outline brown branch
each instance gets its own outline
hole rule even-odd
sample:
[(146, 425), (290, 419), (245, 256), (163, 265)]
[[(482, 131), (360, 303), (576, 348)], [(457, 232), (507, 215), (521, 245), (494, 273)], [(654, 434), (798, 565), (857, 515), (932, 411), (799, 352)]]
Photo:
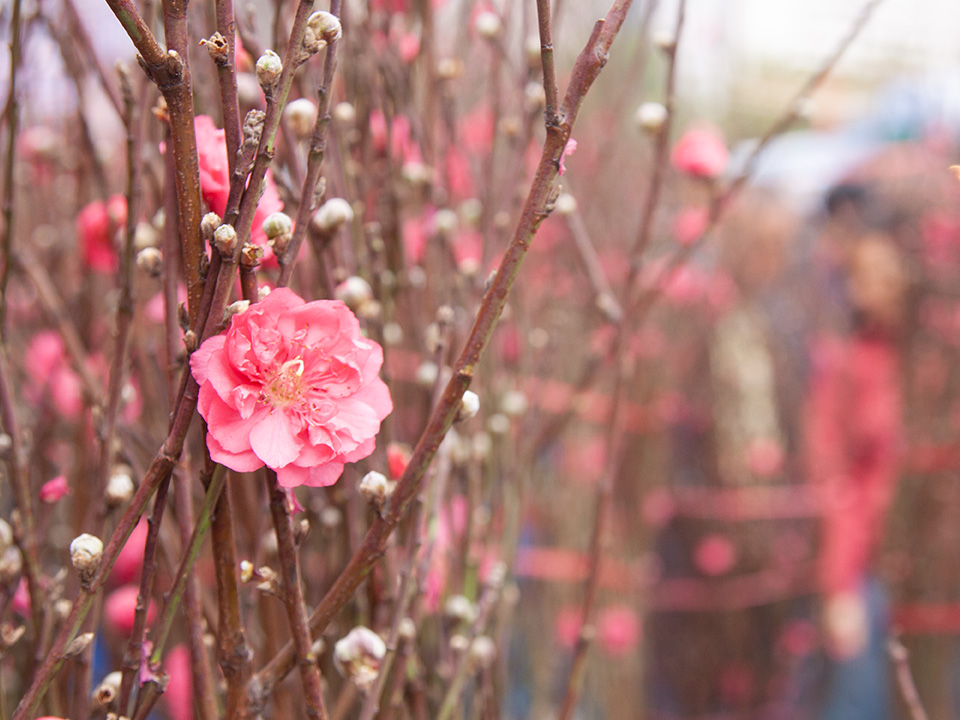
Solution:
[(217, 30), (227, 43), (227, 49), (222, 61), (216, 61), (217, 67), (226, 144), (227, 149), (228, 169), (231, 179), (236, 167), (236, 158), (242, 141), (235, 58), (236, 36), (236, 24), (233, 0), (216, 0), (216, 24)]
[(16, 81), (21, 62), (22, 51), (21, 44), (21, 0), (13, 0), (11, 23), (10, 59), (10, 79), (6, 105), (7, 119), (7, 141), (6, 154), (3, 169), (3, 197), (0, 201), (3, 221), (0, 231), (0, 260), (2, 264), (0, 271), (0, 333), (5, 333), (7, 304), (6, 291), (10, 273), (13, 230), (13, 212), (15, 189), (14, 169), (16, 150), (16, 142), (19, 129), (19, 107), (18, 90)]
[(541, 59), (543, 74), (543, 84), (546, 100), (544, 113), (546, 126), (549, 128), (557, 122), (558, 104), (559, 100), (552, 35), (550, 0), (537, 0), (538, 24), (541, 47)]
[[(598, 21), (589, 40), (576, 61), (562, 107), (560, 120), (554, 129), (548, 131), (537, 170), (512, 239), (484, 298), (464, 348), (456, 364), (451, 378), (423, 433), (384, 513), (375, 519), (359, 547), (310, 618), (310, 628), (318, 635), (348, 602), (383, 552), (392, 531), (406, 515), (410, 504), (418, 493), (424, 475), (459, 409), (462, 396), (469, 385), (509, 296), (523, 260), (553, 198), (560, 159), (585, 96), (606, 63), (609, 50), (633, 0), (616, 0), (604, 20)], [(256, 708), (261, 707), (276, 685), (294, 666), (295, 656), (292, 644), (288, 643), (250, 682), (251, 703)]]

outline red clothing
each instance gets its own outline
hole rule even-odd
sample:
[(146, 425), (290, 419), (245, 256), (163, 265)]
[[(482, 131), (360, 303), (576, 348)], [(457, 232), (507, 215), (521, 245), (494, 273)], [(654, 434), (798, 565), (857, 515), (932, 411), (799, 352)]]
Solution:
[(883, 526), (898, 475), (903, 433), (901, 418), (901, 389), (897, 347), (888, 339), (857, 335), (847, 339), (830, 338), (818, 343), (814, 355), (814, 372), (807, 418), (808, 473), (811, 481), (821, 490), (823, 501), (821, 568), (821, 588), (828, 593), (855, 590), (864, 576), (872, 555), (882, 537)]

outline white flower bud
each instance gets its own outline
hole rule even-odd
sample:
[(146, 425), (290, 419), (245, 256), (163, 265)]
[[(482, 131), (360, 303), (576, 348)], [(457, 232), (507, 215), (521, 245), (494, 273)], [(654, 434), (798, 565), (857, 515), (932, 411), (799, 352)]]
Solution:
[(353, 104), (343, 101), (334, 106), (332, 116), (338, 124), (344, 127), (350, 127), (355, 123), (356, 117), (356, 110)]
[(122, 505), (129, 501), (133, 494), (135, 489), (134, 483), (131, 474), (131, 469), (125, 465), (118, 465), (113, 470), (108, 481), (105, 491), (105, 497), (108, 507), (113, 508)]
[(138, 252), (149, 247), (156, 247), (159, 243), (159, 233), (150, 222), (142, 221), (136, 225), (134, 232), (134, 249)]
[(274, 212), (268, 216), (263, 222), (261, 227), (267, 238), (272, 240), (283, 235), (290, 234), (293, 226), (291, 218), (283, 212)]
[(516, 390), (512, 390), (505, 393), (501, 400), (501, 411), (506, 415), (515, 417), (522, 415), (526, 412), (528, 405), (527, 398), (523, 392)]
[(480, 407), (480, 403), (478, 395), (474, 391), (466, 390), (462, 397), (455, 421), (460, 422), (474, 417), (478, 414)]
[(346, 636), (336, 643), (333, 654), (335, 663), (339, 671), (361, 689), (366, 690), (372, 687), (379, 673), (381, 663), (386, 653), (386, 646), (382, 638), (371, 630), (363, 626), (359, 626), (352, 629)]
[(202, 234), (205, 240), (210, 241), (213, 239), (215, 231), (221, 226), (222, 222), (220, 216), (213, 212), (206, 213), (201, 221), (201, 228)]
[(70, 557), (72, 565), (85, 577), (91, 576), (99, 566), (103, 550), (103, 543), (98, 537), (85, 533), (76, 537), (69, 546)]
[(240, 300), (232, 303), (225, 308), (223, 316), (223, 323), (231, 322), (230, 321), (234, 315), (244, 312), (249, 308), (250, 304), (249, 300)]
[(299, 98), (288, 103), (284, 110), (284, 116), (289, 124), (290, 128), (295, 135), (302, 140), (309, 138), (312, 134), (316, 122), (317, 114), (317, 109), (314, 103), (310, 100), (306, 98)]
[(555, 207), (556, 211), (561, 215), (568, 216), (576, 212), (578, 204), (576, 198), (569, 193), (561, 193), (556, 200)]
[(418, 385), (430, 389), (435, 385), (439, 374), (439, 369), (435, 362), (429, 361), (425, 361), (418, 366), (415, 378)]
[(376, 507), (381, 507), (389, 494), (390, 490), (390, 483), (384, 474), (376, 471), (370, 471), (361, 480), (359, 484), (359, 492), (364, 499)]
[(406, 641), (412, 640), (416, 635), (416, 628), (415, 624), (411, 618), (405, 617), (400, 622), (398, 629), (398, 636), (402, 639)]
[(483, 11), (476, 16), (475, 23), (475, 28), (478, 35), (483, 38), (489, 40), (496, 39), (500, 34), (502, 30), (502, 23), (499, 16), (494, 11)]
[(463, 74), (464, 66), (462, 62), (455, 58), (443, 58), (438, 62), (437, 69), (437, 75), (442, 80), (452, 80), (457, 78)]
[(6, 433), (0, 433), (0, 455), (8, 453), (12, 448), (12, 439), (10, 435)]
[(487, 419), (487, 428), (490, 433), (494, 435), (503, 435), (510, 431), (510, 420), (504, 413), (495, 413)]
[(431, 168), (422, 162), (410, 160), (404, 163), (401, 169), (401, 176), (407, 182), (413, 185), (419, 185), (424, 186), (429, 185), (433, 178), (433, 172)]
[(459, 655), (467, 651), (470, 646), (470, 642), (467, 637), (461, 634), (454, 634), (449, 641), (449, 646), (452, 652)]
[(473, 603), (469, 599), (462, 595), (454, 595), (448, 598), (444, 606), (444, 612), (447, 617), (455, 621), (470, 624), (476, 619), (476, 609)]
[(317, 52), (325, 46), (338, 40), (342, 37), (342, 26), (338, 17), (326, 11), (316, 11), (308, 18), (304, 36), (303, 45), (305, 51), (312, 54)]
[(338, 284), (334, 291), (335, 298), (342, 301), (352, 310), (356, 311), (363, 305), (373, 299), (373, 292), (371, 287), (366, 280), (358, 276), (350, 276), (342, 282)]
[(119, 694), (120, 687), (122, 676), (120, 671), (114, 671), (106, 675), (94, 692), (94, 698), (103, 708), (110, 708)]
[(665, 53), (672, 53), (676, 48), (676, 38), (672, 31), (666, 29), (662, 29), (654, 33), (653, 39), (653, 43), (658, 50)]
[(0, 556), (0, 584), (8, 584), (15, 580), (21, 573), (22, 565), (22, 557), (19, 549), (15, 546), (11, 545), (4, 550)]
[(401, 325), (393, 321), (384, 324), (382, 331), (384, 343), (389, 346), (396, 346), (400, 344), (405, 336)]
[(225, 256), (232, 256), (236, 248), (238, 241), (237, 233), (232, 225), (226, 224), (222, 224), (216, 230), (213, 235), (213, 241), (214, 245), (221, 254)]
[(459, 219), (456, 212), (450, 209), (445, 208), (437, 211), (433, 218), (433, 224), (434, 230), (437, 234), (448, 236), (455, 232), (459, 223)]
[(662, 104), (655, 102), (643, 102), (636, 111), (635, 119), (638, 129), (652, 134), (656, 134), (660, 131), (667, 119), (668, 115), (667, 108)]
[(477, 198), (470, 198), (460, 203), (459, 212), (461, 218), (465, 224), (475, 228), (478, 225), (483, 213), (483, 204), (481, 200)]
[(538, 35), (532, 35), (526, 38), (524, 45), (524, 52), (528, 66), (532, 68), (538, 68), (542, 62), (541, 43), (540, 39)]
[(352, 222), (354, 218), (353, 208), (348, 201), (342, 198), (331, 198), (322, 205), (313, 216), (312, 223), (317, 230), (324, 234), (331, 234), (337, 230), (343, 225)]
[(485, 669), (490, 667), (493, 663), (497, 653), (495, 644), (491, 637), (483, 635), (474, 639), (470, 646), (469, 656), (471, 661), (479, 667)]
[(153, 278), (160, 278), (163, 268), (163, 257), (161, 251), (154, 247), (146, 247), (139, 252), (136, 257), (136, 262), (138, 267), (149, 276)]
[(68, 659), (77, 656), (86, 650), (92, 642), (94, 638), (94, 632), (89, 632), (78, 635), (65, 647), (62, 657)]
[(270, 96), (275, 88), (283, 69), (283, 64), (281, 58), (274, 51), (267, 49), (260, 57), (256, 64), (256, 74), (258, 82), (266, 95)]

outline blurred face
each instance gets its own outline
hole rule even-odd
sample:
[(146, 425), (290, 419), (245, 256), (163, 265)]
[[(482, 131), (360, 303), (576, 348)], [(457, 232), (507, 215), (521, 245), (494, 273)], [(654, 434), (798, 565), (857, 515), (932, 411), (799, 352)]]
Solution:
[(871, 235), (860, 240), (852, 250), (849, 279), (850, 298), (855, 308), (861, 312), (867, 321), (891, 329), (896, 328), (901, 320), (905, 286), (905, 280), (901, 257), (890, 239), (881, 235)]

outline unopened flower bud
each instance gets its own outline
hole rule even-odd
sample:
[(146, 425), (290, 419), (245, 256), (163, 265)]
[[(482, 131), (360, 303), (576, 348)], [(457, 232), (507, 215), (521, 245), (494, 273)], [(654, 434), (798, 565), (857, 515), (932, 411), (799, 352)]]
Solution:
[(510, 431), (510, 420), (504, 413), (494, 413), (487, 419), (487, 430), (494, 435), (503, 435)]
[(223, 323), (229, 323), (234, 315), (244, 312), (249, 308), (250, 304), (249, 300), (240, 300), (232, 303), (225, 308), (223, 318)]
[(255, 571), (258, 579), (256, 588), (260, 590), (274, 595), (278, 597), (283, 597), (282, 586), (279, 576), (276, 571), (267, 566), (262, 566)]
[(676, 47), (676, 36), (669, 30), (664, 29), (655, 33), (653, 37), (653, 43), (658, 50), (665, 53), (671, 53), (675, 51)]
[(501, 411), (507, 415), (516, 417), (522, 415), (526, 412), (528, 404), (526, 396), (523, 392), (516, 390), (512, 390), (505, 393), (501, 400)]
[(415, 377), (417, 384), (428, 389), (433, 388), (437, 380), (439, 373), (439, 369), (435, 362), (429, 361), (425, 361), (418, 366)]
[(283, 64), (281, 58), (274, 51), (267, 49), (260, 57), (256, 64), (256, 73), (257, 79), (263, 91), (268, 97), (272, 95), (283, 69)]
[(143, 249), (155, 247), (159, 244), (159, 234), (156, 228), (150, 223), (146, 221), (141, 221), (135, 226), (133, 242), (135, 251), (142, 251)]
[(94, 638), (94, 632), (88, 632), (77, 636), (65, 647), (62, 658), (67, 659), (77, 656), (86, 650), (92, 642)]
[(6, 585), (14, 581), (20, 575), (22, 567), (22, 557), (19, 549), (15, 546), (9, 546), (0, 556), (0, 584)]
[(489, 40), (494, 40), (499, 36), (502, 30), (502, 23), (499, 16), (494, 11), (482, 11), (476, 16), (475, 23), (475, 29), (478, 35), (483, 38)]
[(265, 219), (262, 224), (262, 230), (268, 239), (273, 239), (285, 234), (292, 233), (292, 221), (290, 217), (282, 212), (274, 212)]
[(214, 245), (221, 254), (226, 257), (232, 257), (238, 242), (238, 236), (233, 226), (228, 224), (222, 224), (214, 231), (213, 240)]
[(379, 472), (375, 471), (370, 471), (361, 480), (359, 484), (359, 491), (362, 497), (368, 502), (378, 508), (382, 507), (389, 493), (390, 488), (390, 484), (386, 476)]
[(450, 638), (449, 645), (451, 651), (458, 655), (462, 654), (467, 651), (470, 646), (470, 642), (467, 637), (461, 634), (455, 634)]
[(108, 507), (113, 508), (124, 504), (129, 501), (133, 494), (135, 489), (129, 466), (123, 465), (118, 465), (113, 470), (109, 478), (105, 492), (105, 498)]
[(355, 123), (356, 117), (356, 110), (353, 104), (343, 101), (334, 106), (332, 116), (337, 123), (343, 127), (350, 127)]
[(652, 134), (656, 134), (660, 131), (667, 119), (668, 115), (668, 111), (666, 107), (660, 103), (654, 102), (644, 102), (639, 107), (635, 115), (635, 119), (638, 129)]
[(455, 58), (443, 58), (438, 62), (437, 69), (437, 75), (442, 80), (452, 80), (461, 76), (464, 70), (464, 66), (462, 62)]
[(354, 628), (342, 639), (336, 643), (333, 653), (335, 664), (340, 672), (362, 690), (371, 688), (379, 673), (381, 663), (386, 653), (386, 646), (382, 638), (371, 630), (363, 626), (359, 626)]
[(161, 251), (154, 247), (146, 247), (137, 254), (136, 259), (137, 266), (150, 277), (157, 278), (161, 276), (163, 268), (163, 257)]
[[(241, 251), (240, 258), (240, 263), (242, 267), (249, 269), (255, 269), (261, 263), (263, 256), (263, 248), (249, 241), (244, 244), (244, 246)], [(276, 241), (273, 241), (274, 247), (276, 249)], [(266, 288), (261, 288), (257, 291), (263, 290)], [(277, 253), (281, 252), (278, 248)], [(267, 287), (267, 293), (270, 291)]]
[(496, 646), (491, 637), (483, 635), (474, 639), (470, 646), (469, 657), (474, 664), (483, 669), (489, 668), (493, 663), (496, 657)]
[(304, 51), (310, 54), (316, 53), (325, 46), (338, 40), (342, 37), (342, 26), (338, 17), (329, 12), (323, 11), (316, 11), (308, 18), (303, 41)]
[(416, 635), (416, 626), (413, 620), (409, 617), (405, 617), (400, 622), (398, 629), (398, 636), (402, 639), (406, 641), (412, 640)]
[(201, 221), (201, 231), (205, 240), (210, 241), (213, 239), (215, 231), (221, 226), (222, 222), (220, 216), (213, 212), (206, 213)]
[(373, 292), (371, 287), (366, 280), (358, 276), (351, 276), (339, 284), (335, 289), (334, 294), (335, 298), (345, 303), (349, 308), (355, 312), (363, 305), (373, 299)]
[(456, 212), (450, 209), (445, 208), (437, 211), (433, 218), (433, 224), (435, 232), (440, 235), (448, 236), (455, 232), (459, 223), (459, 219)]
[(299, 139), (303, 140), (309, 138), (313, 131), (315, 125), (317, 114), (317, 109), (315, 104), (310, 100), (306, 98), (299, 98), (288, 103), (284, 110), (284, 116), (289, 124), (290, 129)]
[(454, 595), (448, 598), (444, 606), (444, 612), (447, 617), (455, 621), (470, 624), (476, 619), (476, 609), (473, 603), (469, 599), (462, 595)]
[(55, 617), (60, 621), (66, 620), (73, 608), (73, 603), (70, 599), (62, 598), (55, 602), (53, 608)]
[(354, 218), (353, 208), (348, 201), (342, 198), (331, 198), (322, 205), (313, 216), (312, 223), (317, 230), (324, 234), (330, 235), (345, 224), (352, 222)]
[(460, 422), (476, 416), (480, 408), (480, 403), (478, 395), (474, 391), (466, 390), (462, 397), (455, 421)]
[(559, 215), (568, 216), (576, 212), (577, 208), (577, 202), (575, 197), (569, 193), (561, 193), (558, 197), (555, 204), (555, 208)]
[(306, 518), (301, 518), (293, 522), (293, 535), (295, 544), (300, 545), (310, 532), (310, 521)]
[(91, 578), (100, 566), (100, 559), (103, 555), (103, 541), (94, 535), (84, 533), (74, 538), (70, 545), (70, 561), (76, 569), (80, 571), (81, 578)]
[(384, 344), (390, 346), (396, 346), (400, 344), (405, 336), (401, 325), (398, 323), (390, 321), (392, 322), (385, 323), (382, 330)]
[(94, 698), (103, 708), (110, 708), (119, 694), (122, 675), (120, 671), (113, 671), (104, 678), (94, 692)]

